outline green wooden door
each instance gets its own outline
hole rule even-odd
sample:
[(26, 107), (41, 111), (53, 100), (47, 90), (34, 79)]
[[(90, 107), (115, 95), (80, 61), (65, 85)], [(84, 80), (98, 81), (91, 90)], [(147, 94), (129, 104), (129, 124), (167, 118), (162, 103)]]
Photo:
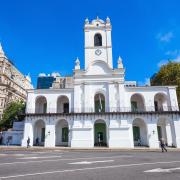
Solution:
[(64, 127), (63, 129), (62, 127), (62, 142), (68, 142), (68, 127)]
[(42, 128), (41, 133), (41, 142), (44, 142), (45, 140), (45, 128)]
[(97, 123), (95, 124), (94, 135), (94, 141), (96, 146), (99, 142), (99, 141), (104, 144), (107, 144), (106, 139), (106, 124), (104, 123)]
[(133, 126), (133, 133), (134, 141), (136, 141), (140, 140), (140, 128), (137, 126)]

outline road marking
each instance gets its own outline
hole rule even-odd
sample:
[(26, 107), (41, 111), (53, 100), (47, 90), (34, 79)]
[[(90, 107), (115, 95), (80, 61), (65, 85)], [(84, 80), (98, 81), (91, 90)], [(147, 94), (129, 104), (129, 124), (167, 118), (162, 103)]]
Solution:
[(7, 156), (16, 157), (25, 156), (27, 154), (0, 154), (0, 156)]
[(14, 157), (19, 156), (25, 156), (25, 154), (6, 154), (9, 156), (16, 156)]
[(7, 154), (0, 154), (0, 158), (1, 157), (7, 156)]
[(164, 162), (161, 161), (161, 162), (144, 163), (128, 164), (119, 165), (107, 166), (95, 167), (83, 168), (73, 169), (69, 169), (54, 171), (49, 171), (36, 173), (22, 174), (16, 175), (6, 176), (0, 177), (0, 179), (6, 179), (17, 178), (30, 176), (34, 176), (48, 174), (62, 173), (66, 172), (70, 172), (83, 171), (89, 170), (106, 169), (110, 169), (124, 167), (141, 166), (145, 165), (162, 164), (167, 164), (180, 163), (180, 161), (176, 161)]
[[(61, 150), (52, 150), (55, 152), (66, 152), (62, 150)], [(65, 151), (67, 152), (69, 152), (69, 151)]]
[(48, 154), (50, 152), (30, 152), (33, 154), (43, 154), (47, 153)]
[(60, 158), (62, 156), (41, 156), (35, 157), (31, 156), (33, 157), (28, 157), (16, 158), (17, 159), (22, 159), (26, 160), (31, 159), (45, 159), (54, 158), (58, 158), (56, 157)]
[(83, 160), (94, 159), (105, 159), (109, 158), (107, 159), (112, 158), (121, 158), (130, 157), (134, 157), (132, 156), (126, 156), (122, 155), (124, 156), (119, 156), (103, 157), (91, 157), (87, 158), (89, 157), (79, 158), (73, 158), (75, 159), (71, 158), (57, 159), (49, 160), (33, 161), (29, 161), (23, 162), (25, 161), (21, 162), (23, 161), (14, 162), (4, 163), (0, 163), (0, 166), (8, 165), (21, 164), (36, 163), (51, 162), (53, 162), (64, 161), (62, 160), (66, 161), (77, 160), (81, 160), (85, 159)]
[(102, 161), (83, 161), (79, 162), (67, 163), (70, 164), (76, 165), (83, 164), (90, 164), (101, 163), (108, 162), (112, 162), (115, 160), (106, 160)]
[(180, 170), (180, 167), (176, 167), (178, 168), (170, 168), (168, 169), (158, 168), (145, 171), (143, 171), (147, 173), (150, 172), (154, 172), (152, 173), (157, 172), (168, 172), (169, 173), (175, 170)]

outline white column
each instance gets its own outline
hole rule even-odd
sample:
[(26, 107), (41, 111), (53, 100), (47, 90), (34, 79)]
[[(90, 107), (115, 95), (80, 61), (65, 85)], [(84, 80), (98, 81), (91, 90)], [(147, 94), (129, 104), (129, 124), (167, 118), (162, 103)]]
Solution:
[(158, 132), (157, 129), (157, 121), (153, 115), (152, 115), (148, 117), (147, 122), (147, 136), (148, 144), (150, 148), (159, 148)]
[(167, 142), (168, 146), (172, 146), (172, 137), (171, 128), (170, 124), (167, 124), (166, 126), (166, 130)]
[(32, 121), (31, 121), (27, 119), (26, 120), (24, 126), (24, 137), (23, 137), (21, 146), (26, 147), (27, 145), (27, 140), (29, 136), (30, 139), (30, 146), (33, 146), (33, 130)]
[(110, 131), (109, 126), (110, 126), (110, 122), (108, 121), (105, 122), (106, 126), (106, 139), (107, 147), (109, 147), (109, 140), (110, 142), (109, 138), (110, 140), (109, 136), (110, 132), (108, 131)]
[(45, 147), (55, 147), (55, 125), (53, 119), (50, 119), (50, 116), (48, 122), (46, 120), (45, 135)]
[(81, 104), (81, 97), (82, 91), (81, 93), (82, 90), (80, 84), (75, 84), (74, 89), (74, 112), (81, 112), (81, 107), (82, 109)]
[(83, 88), (84, 94), (84, 102), (83, 107), (84, 105), (84, 111), (87, 112), (94, 112), (94, 95), (92, 91), (92, 86), (87, 84), (84, 84), (84, 90)]
[(174, 87), (169, 87), (169, 91), (170, 103), (171, 106), (173, 111), (178, 111), (179, 110), (177, 98), (176, 88)]
[(72, 126), (71, 133), (71, 147), (78, 148), (90, 148), (94, 146), (93, 143), (93, 126), (92, 121), (87, 123), (88, 124), (82, 124), (82, 119), (82, 118), (86, 118), (83, 121), (90, 121), (91, 116), (81, 116), (79, 115), (74, 117), (74, 122)]
[(116, 106), (115, 93), (116, 95), (115, 90), (114, 83), (109, 83), (108, 86), (108, 95), (109, 99), (105, 98), (107, 99), (106, 102), (107, 100), (106, 105), (106, 111), (107, 111), (111, 112), (116, 111)]
[(129, 124), (129, 133), (130, 147), (133, 148), (134, 148), (134, 142), (133, 129), (133, 124)]
[(72, 133), (72, 128), (73, 122), (72, 124), (73, 119), (74, 118), (70, 119), (70, 121), (68, 123), (68, 147), (71, 147)]
[(56, 113), (57, 111), (57, 100), (58, 96), (53, 95), (55, 94), (50, 94), (49, 96), (48, 94), (47, 101), (47, 113)]
[(127, 111), (127, 107), (130, 107), (130, 103), (129, 105), (127, 100), (126, 103), (128, 104), (125, 104), (125, 97), (126, 99), (125, 94), (124, 84), (119, 84), (119, 97), (120, 107), (120, 111)]
[(180, 148), (180, 116), (178, 115), (172, 115), (172, 116), (170, 120), (171, 127), (172, 137), (172, 142), (175, 147)]

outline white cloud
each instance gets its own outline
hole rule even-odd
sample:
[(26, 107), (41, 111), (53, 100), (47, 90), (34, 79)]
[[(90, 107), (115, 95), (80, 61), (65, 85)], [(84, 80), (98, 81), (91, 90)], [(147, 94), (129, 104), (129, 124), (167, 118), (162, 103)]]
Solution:
[[(169, 60), (162, 60), (158, 63), (158, 67), (162, 67), (160, 66), (167, 64), (169, 62)], [(174, 59), (170, 59), (170, 61), (171, 61), (174, 62), (179, 62), (180, 64), (180, 55), (179, 55)]]
[(173, 61), (176, 62), (180, 62), (180, 55), (176, 57)]
[(157, 39), (162, 42), (166, 42), (166, 43), (171, 41), (171, 40), (174, 36), (175, 35), (171, 32), (166, 33), (164, 34), (160, 33), (157, 35)]
[(157, 66), (160, 67), (168, 63), (168, 60), (160, 60), (162, 61), (158, 62)]
[(174, 56), (179, 56), (180, 54), (180, 50), (176, 49), (177, 50), (171, 50), (166, 52), (165, 55)]

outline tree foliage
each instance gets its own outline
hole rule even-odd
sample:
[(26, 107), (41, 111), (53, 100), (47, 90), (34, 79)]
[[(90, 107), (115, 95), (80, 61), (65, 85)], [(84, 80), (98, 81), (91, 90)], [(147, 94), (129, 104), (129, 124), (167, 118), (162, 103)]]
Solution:
[(179, 86), (177, 88), (177, 91), (178, 103), (180, 107), (180, 63), (176, 62), (173, 62), (169, 61), (168, 64), (161, 66), (160, 71), (155, 74), (151, 77), (151, 85), (175, 85)]
[(9, 103), (5, 110), (4, 111), (2, 118), (2, 120), (0, 122), (0, 128), (5, 129), (12, 128), (13, 122), (14, 121), (22, 121), (24, 117), (21, 115), (24, 114), (25, 110), (25, 103), (21, 101), (16, 101), (14, 102)]

